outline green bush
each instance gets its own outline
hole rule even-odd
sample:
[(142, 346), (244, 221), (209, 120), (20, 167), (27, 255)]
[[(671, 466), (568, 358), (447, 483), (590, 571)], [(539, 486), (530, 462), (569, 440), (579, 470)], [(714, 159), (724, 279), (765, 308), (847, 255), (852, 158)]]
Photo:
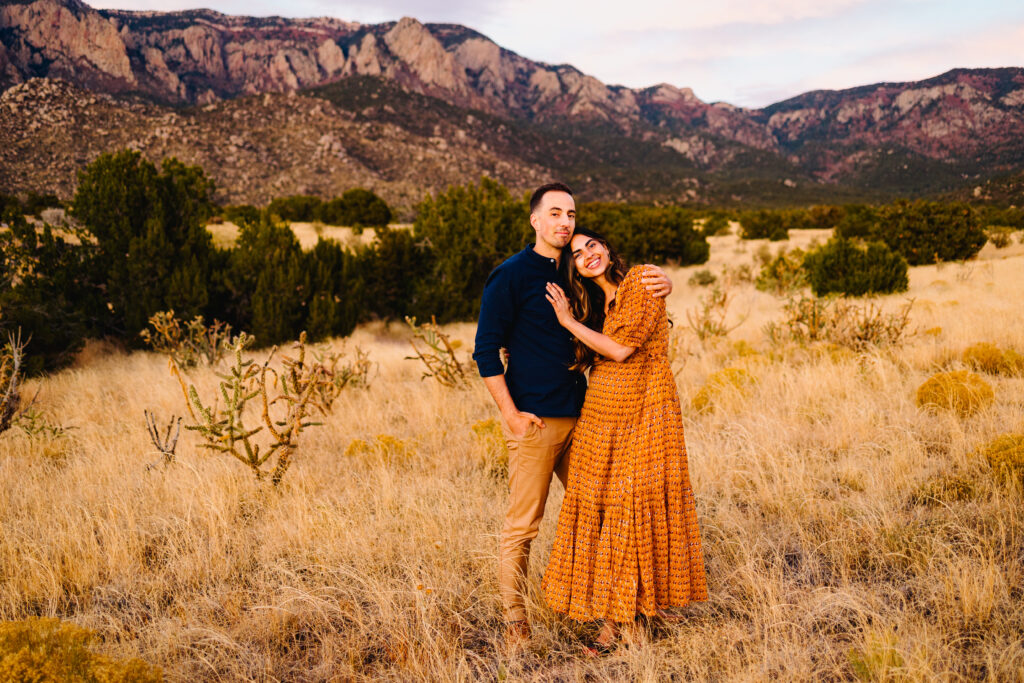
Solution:
[(235, 249), (230, 250), (224, 284), (231, 303), (224, 319), (236, 329), (251, 331), (259, 345), (267, 346), (296, 338), (306, 323), (306, 307), (309, 290), (308, 263), (294, 234), (288, 226), (274, 222), (268, 217), (264, 217), (257, 224), (243, 224)]
[(859, 237), (869, 240), (880, 240), (904, 256), (910, 265), (923, 265), (942, 261), (961, 260), (973, 257), (984, 245), (987, 239), (980, 216), (971, 206), (961, 203), (946, 203), (919, 200), (914, 202), (902, 201), (880, 207), (848, 207), (847, 215), (840, 223), (837, 233), (846, 238)]
[(695, 228), (693, 212), (681, 207), (657, 207), (602, 203), (588, 203), (579, 205), (577, 223), (605, 235), (625, 261), (630, 264), (671, 262), (680, 265), (691, 265), (707, 262), (710, 248), (704, 235)]
[(228, 206), (224, 208), (223, 215), (226, 220), (240, 226), (246, 223), (252, 224), (259, 221), (261, 214), (261, 210), (251, 205), (238, 205), (234, 206)]
[(366, 306), (365, 284), (362, 272), (361, 254), (354, 254), (333, 241), (320, 239), (314, 249), (304, 255), (305, 269), (309, 279), (309, 299), (307, 317), (304, 327), (312, 341), (331, 336), (345, 336), (351, 333), (364, 314)]
[(33, 374), (61, 367), (69, 362), (87, 336), (99, 333), (108, 313), (101, 285), (103, 278), (97, 267), (96, 247), (87, 240), (75, 243), (55, 234), (48, 224), (40, 230), (28, 223), (19, 211), (11, 211), (6, 218), (7, 230), (0, 231), (0, 339), (19, 329), (32, 341), (32, 354), (27, 360), (26, 373)]
[(29, 192), (25, 201), (22, 207), (23, 212), (27, 215), (31, 215), (37, 217), (41, 217), (42, 211), (48, 208), (59, 208), (63, 207), (63, 202), (53, 193), (42, 194), (34, 192)]
[(787, 221), (785, 216), (781, 211), (763, 210), (743, 212), (740, 217), (742, 239), (767, 239), (775, 241), (788, 239)]
[(907, 261), (897, 253), (893, 253), (883, 242), (873, 242), (862, 248), (849, 239), (833, 238), (823, 246), (810, 252), (804, 257), (803, 266), (807, 273), (809, 283), (815, 295), (820, 296), (836, 293), (852, 296), (862, 296), (868, 294), (904, 291), (908, 288)]
[(392, 219), (392, 211), (382, 199), (371, 191), (360, 188), (356, 188), (347, 191), (340, 197), (324, 203), (320, 208), (318, 219), (329, 225), (340, 225), (354, 227), (358, 232), (364, 227), (377, 227), (386, 226)]
[(799, 249), (788, 251), (781, 249), (778, 254), (763, 265), (755, 281), (755, 287), (759, 290), (778, 295), (785, 294), (804, 287), (807, 283), (807, 273), (804, 267), (805, 253)]
[(425, 198), (418, 206), (414, 229), (415, 239), (429, 243), (429, 270), (415, 288), (422, 306), (436, 315), (438, 322), (473, 319), (478, 312), (484, 283), (493, 268), (503, 260), (525, 246), (533, 234), (528, 221), (528, 208), (525, 201), (513, 199), (506, 187), (484, 176), (478, 184), (450, 187), (447, 191)]
[(79, 185), (72, 206), (73, 215), (79, 219), (96, 244), (98, 265), (110, 310), (107, 331), (134, 339), (154, 312), (172, 309), (189, 318), (202, 313), (208, 302), (209, 259), (213, 241), (205, 226), (213, 208), (210, 198), (214, 187), (199, 167), (188, 167), (174, 159), (165, 159), (159, 170), (136, 151), (126, 150), (118, 153), (102, 155), (79, 174)]
[(267, 208), (268, 212), (281, 220), (291, 222), (311, 222), (315, 220), (319, 220), (319, 216), (323, 202), (319, 197), (307, 195), (296, 195), (288, 197), (278, 198), (271, 201)]
[(836, 225), (836, 236), (848, 238), (877, 239), (879, 231), (879, 211), (876, 207), (865, 205), (846, 205), (843, 214)]
[(417, 241), (411, 230), (384, 228), (377, 229), (376, 241), (373, 247), (362, 252), (361, 259), (365, 301), (370, 302), (369, 312), (383, 319), (402, 320), (407, 316), (415, 316), (427, 319), (433, 312), (419, 304), (419, 297), (428, 287), (424, 284), (433, 267), (428, 249)]
[(705, 236), (724, 235), (729, 233), (730, 225), (727, 214), (722, 211), (715, 211), (708, 215), (705, 219), (703, 227), (703, 233)]

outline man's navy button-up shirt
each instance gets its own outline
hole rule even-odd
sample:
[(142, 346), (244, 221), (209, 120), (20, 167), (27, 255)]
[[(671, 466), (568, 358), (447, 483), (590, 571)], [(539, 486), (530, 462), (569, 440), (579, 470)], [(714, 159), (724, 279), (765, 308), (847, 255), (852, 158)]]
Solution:
[[(584, 375), (568, 370), (574, 359), (573, 337), (558, 321), (551, 304), (545, 299), (547, 282), (554, 282), (565, 288), (560, 278), (556, 261), (538, 254), (532, 244), (505, 261), (492, 271), (484, 287), (473, 356), (482, 377), (504, 374), (509, 391), (517, 409), (543, 417), (574, 417), (580, 414), (586, 388)], [(508, 368), (504, 369), (500, 356), (501, 347), (509, 350)]]

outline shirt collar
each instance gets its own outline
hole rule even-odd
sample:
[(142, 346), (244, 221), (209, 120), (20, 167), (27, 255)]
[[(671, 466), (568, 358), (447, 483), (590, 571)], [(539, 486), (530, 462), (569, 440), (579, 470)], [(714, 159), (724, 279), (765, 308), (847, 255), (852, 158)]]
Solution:
[(524, 250), (526, 253), (528, 258), (533, 262), (543, 266), (557, 268), (558, 262), (554, 259), (541, 255), (534, 250), (535, 244), (531, 242)]

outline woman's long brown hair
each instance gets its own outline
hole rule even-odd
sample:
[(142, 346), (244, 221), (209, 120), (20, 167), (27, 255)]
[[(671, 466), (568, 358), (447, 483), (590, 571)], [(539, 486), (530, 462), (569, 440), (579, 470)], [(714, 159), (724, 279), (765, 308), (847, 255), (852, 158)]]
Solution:
[[(601, 331), (605, 317), (604, 309), (605, 303), (603, 290), (594, 282), (580, 275), (575, 265), (571, 244), (563, 248), (560, 264), (564, 281), (568, 283), (567, 295), (573, 317), (596, 331)], [(618, 253), (614, 250), (605, 237), (594, 231), (578, 226), (574, 232), (574, 236), (581, 235), (599, 241), (609, 252), (609, 264), (604, 276), (611, 282), (617, 285), (624, 279), (627, 269)], [(575, 361), (569, 370), (584, 372), (596, 363), (598, 354), (578, 340), (574, 340)]]

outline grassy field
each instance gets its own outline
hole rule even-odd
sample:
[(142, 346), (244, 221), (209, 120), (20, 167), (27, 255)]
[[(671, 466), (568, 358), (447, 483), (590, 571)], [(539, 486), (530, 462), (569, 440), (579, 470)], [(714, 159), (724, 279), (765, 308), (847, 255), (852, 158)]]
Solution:
[[(344, 245), (369, 245), (375, 240), (376, 234), (374, 228), (365, 228), (358, 235), (352, 228), (346, 227), (326, 225), (321, 223), (293, 222), (289, 224), (304, 250), (309, 250), (316, 246), (317, 241), (321, 237), (339, 242)], [(238, 226), (228, 220), (206, 226), (218, 248), (230, 248), (236, 243), (240, 230)], [(407, 229), (412, 226), (408, 224), (393, 224), (389, 227), (400, 229)]]
[[(1001, 483), (978, 450), (996, 436), (1024, 430), (1024, 378), (986, 374), (996, 401), (971, 418), (917, 408), (914, 391), (935, 371), (961, 367), (960, 353), (979, 340), (1024, 350), (1024, 247), (984, 251), (975, 262), (910, 269), (913, 333), (902, 347), (857, 353), (831, 346), (771, 346), (762, 327), (781, 316), (783, 301), (759, 291), (735, 273), (761, 246), (727, 236), (712, 238), (711, 272), (733, 271), (729, 337), (701, 344), (687, 330), (687, 314), (706, 290), (686, 283), (695, 268), (669, 269), (677, 288), (669, 301), (682, 353), (678, 380), (708, 573), (710, 600), (688, 608), (681, 624), (649, 623), (645, 644), (594, 661), (580, 655), (580, 644), (597, 630), (550, 613), (536, 587), (549, 551), (562, 492), (556, 483), (533, 558), (530, 609), (536, 639), (527, 652), (503, 654), (496, 577), (497, 538), (507, 487), (483, 422), (498, 416), (479, 380), (461, 392), (421, 379), (403, 327), (366, 326), (334, 347), (367, 350), (380, 371), (368, 389), (345, 389), (324, 426), (309, 429), (280, 490), (266, 490), (238, 462), (199, 450), (194, 433), (183, 434), (176, 464), (148, 468), (159, 459), (142, 425), (144, 407), (165, 419), (184, 412), (183, 400), (162, 356), (91, 351), (75, 367), (30, 384), (47, 416), (71, 428), (65, 438), (33, 437), (13, 431), (0, 436), (0, 620), (55, 615), (98, 631), (105, 655), (140, 657), (163, 668), (168, 680), (524, 680), (535, 681), (690, 680), (1024, 680), (1024, 509), (1019, 486)], [(689, 404), (711, 374), (725, 367), (743, 368), (755, 379), (746, 389), (721, 391), (711, 411), (697, 412)], [(199, 369), (190, 377), (208, 397), (218, 382), (212, 369)], [(469, 348), (473, 324), (446, 328)], [(901, 295), (879, 299), (890, 310), (906, 303)], [(802, 244), (825, 236), (808, 233), (795, 238)], [(356, 438), (371, 446), (349, 449)]]

